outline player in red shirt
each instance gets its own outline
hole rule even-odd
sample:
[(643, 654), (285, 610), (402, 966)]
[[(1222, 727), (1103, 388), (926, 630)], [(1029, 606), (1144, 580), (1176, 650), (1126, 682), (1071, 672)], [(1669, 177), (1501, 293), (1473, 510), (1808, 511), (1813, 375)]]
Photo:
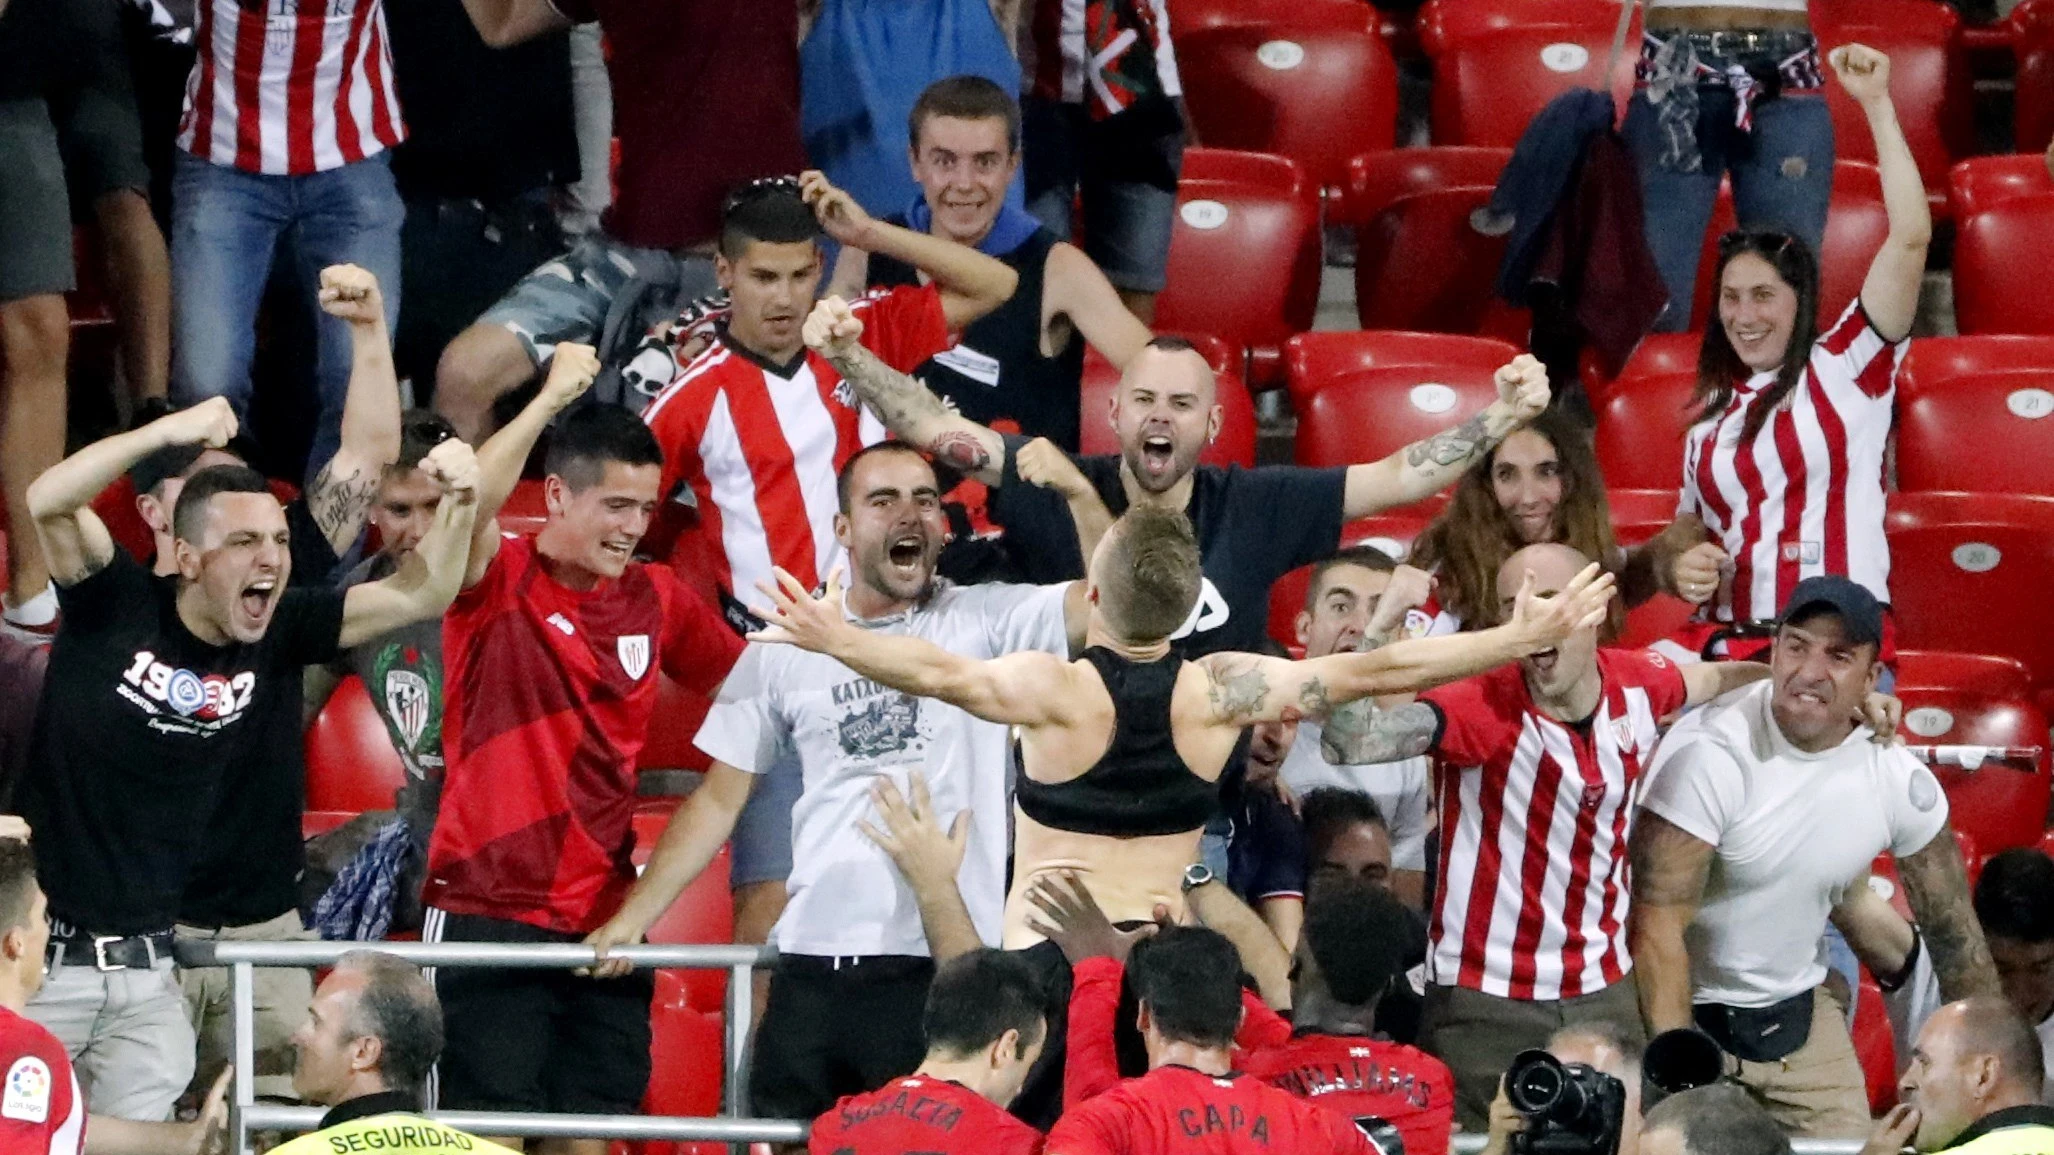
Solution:
[[(1052, 1155), (1265, 1155), (1275, 1151), (1298, 1155), (1377, 1155), (1377, 1149), (1353, 1122), (1232, 1068), (1232, 1048), (1243, 1014), (1239, 958), (1229, 940), (1209, 929), (1171, 926), (1134, 946), (1127, 970), (1139, 1000), (1138, 1024), (1148, 1053), (1149, 1074), (1122, 1082), (1069, 1110), (1050, 1133), (1047, 1150)], [(1117, 963), (1106, 959), (1103, 965), (1077, 967), (1077, 993), (1104, 983), (1106, 972), (1117, 975)], [(1077, 1022), (1079, 1004), (1073, 993), (1071, 1039), (1078, 1040), (1090, 1029)]]
[(1046, 1040), (1043, 995), (1037, 973), (1015, 954), (980, 948), (949, 960), (934, 974), (922, 1018), (929, 1051), (917, 1070), (870, 1093), (845, 1097), (813, 1123), (809, 1144), (812, 1155), (904, 1155), (905, 1151), (947, 1155), (1041, 1155), (1043, 1135), (1004, 1110), (1017, 1095)]
[[(742, 641), (669, 568), (631, 562), (657, 504), (662, 454), (645, 424), (618, 406), (591, 404), (559, 422), (545, 463), (547, 520), (535, 537), (502, 539), (484, 515), (502, 504), (538, 431), (588, 386), (599, 364), (588, 348), (561, 345), (541, 396), (480, 450), (482, 532), (473, 544), (466, 586), (445, 617), (446, 705), (443, 726), (446, 780), (429, 856), (424, 940), (577, 943), (613, 915), (636, 877), (630, 859), (637, 760), (658, 698), (659, 670), (697, 693), (714, 694), (743, 648)], [(449, 1040), (440, 1066), (442, 1107), (622, 1114), (638, 1111), (649, 1074), (648, 973), (601, 981), (554, 971), (444, 970), (437, 976)]]

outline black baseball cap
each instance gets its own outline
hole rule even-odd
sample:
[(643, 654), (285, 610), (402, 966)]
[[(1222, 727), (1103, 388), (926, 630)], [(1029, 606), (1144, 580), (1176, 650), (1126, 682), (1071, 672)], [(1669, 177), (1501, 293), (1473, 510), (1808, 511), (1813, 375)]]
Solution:
[(1799, 583), (1786, 603), (1779, 621), (1785, 623), (1819, 609), (1829, 609), (1839, 616), (1847, 640), (1858, 645), (1864, 644), (1881, 645), (1883, 633), (1883, 612), (1880, 604), (1867, 588), (1845, 577), (1834, 575), (1824, 575), (1805, 579)]

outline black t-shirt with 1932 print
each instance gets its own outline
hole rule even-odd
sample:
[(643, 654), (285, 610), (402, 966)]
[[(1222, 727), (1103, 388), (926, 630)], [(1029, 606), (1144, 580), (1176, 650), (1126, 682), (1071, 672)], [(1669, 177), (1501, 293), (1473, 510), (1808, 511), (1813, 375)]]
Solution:
[(237, 764), (264, 758), (259, 743), (281, 731), (279, 716), (299, 717), (302, 667), (334, 658), (341, 629), (343, 594), (331, 589), (292, 588), (282, 593), (264, 638), (255, 644), (208, 645), (185, 628), (176, 608), (178, 579), (156, 577), (118, 549), (107, 567), (58, 592), (63, 623), (52, 648), (28, 765), (17, 798), (32, 827), (39, 875), (53, 916), (96, 934), (133, 934), (170, 928), (179, 911), (183, 889), (223, 797), (223, 779)]

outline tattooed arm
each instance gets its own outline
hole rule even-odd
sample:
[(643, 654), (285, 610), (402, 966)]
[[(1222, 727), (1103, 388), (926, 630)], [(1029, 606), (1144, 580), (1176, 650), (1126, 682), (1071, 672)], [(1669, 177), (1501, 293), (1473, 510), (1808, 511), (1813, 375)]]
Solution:
[(1631, 891), (1630, 943), (1637, 973), (1639, 1000), (1649, 1035), (1693, 1024), (1689, 958), (1684, 937), (1702, 899), (1716, 848), (1648, 809), (1639, 812), (1630, 841)]
[(1374, 698), (1365, 698), (1334, 709), (1321, 729), (1321, 751), (1327, 762), (1338, 765), (1372, 765), (1420, 756), (1431, 752), (1441, 729), (1441, 718), (1433, 706), (1414, 701), (1388, 710), (1380, 709)]
[(818, 302), (804, 325), (805, 343), (828, 360), (856, 392), (861, 401), (875, 411), (892, 433), (982, 484), (998, 485), (1004, 461), (1004, 444), (997, 433), (958, 414), (921, 382), (886, 365), (860, 343), (862, 323), (842, 300), (830, 296)]
[(323, 467), (305, 493), (307, 508), (336, 555), (347, 553), (363, 530), (367, 508), (375, 498), (384, 469), (399, 457), (402, 418), (399, 390), (379, 285), (373, 273), (346, 263), (322, 269), (317, 299), (323, 311), (347, 323), (352, 345), (352, 367), (342, 412), (339, 449)]
[(1963, 860), (1949, 823), (1921, 850), (1897, 859), (1899, 874), (1920, 933), (1931, 954), (1931, 960), (1943, 997), (1950, 1002), (1978, 994), (2001, 994), (1992, 958), (1972, 908)]
[(1539, 361), (1524, 353), (1496, 371), (1499, 400), (1460, 425), (1410, 445), (1379, 461), (1355, 465), (1348, 469), (1344, 500), (1344, 518), (1351, 520), (1372, 515), (1384, 509), (1419, 501), (1447, 488), (1513, 430), (1545, 408), (1550, 397), (1546, 374)]

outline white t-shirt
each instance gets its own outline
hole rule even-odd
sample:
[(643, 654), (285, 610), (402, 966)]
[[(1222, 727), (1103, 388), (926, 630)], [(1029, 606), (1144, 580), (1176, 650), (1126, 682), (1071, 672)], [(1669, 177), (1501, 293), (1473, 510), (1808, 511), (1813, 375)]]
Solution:
[[(836, 660), (789, 646), (752, 645), (735, 667), (696, 739), (707, 755), (749, 773), (766, 773), (782, 754), (796, 754), (802, 766), (803, 792), (793, 809), (793, 867), (787, 883), (791, 898), (772, 936), (782, 952), (815, 956), (929, 955), (913, 892), (886, 855), (858, 827), (859, 820), (880, 826), (868, 793), (876, 778), (888, 775), (904, 792), (911, 770), (923, 772), (932, 792), (936, 817), (945, 828), (966, 808), (971, 812), (968, 847), (957, 881), (977, 932), (988, 945), (999, 943), (1004, 896), (1012, 767), (1007, 727), (985, 722), (945, 702), (906, 695), (860, 676)], [(1065, 585), (941, 585), (927, 603), (903, 614), (861, 624), (880, 632), (918, 636), (963, 656), (984, 660), (1027, 649), (1066, 654)]]
[(1321, 751), (1322, 726), (1314, 721), (1300, 722), (1297, 737), (1279, 772), (1285, 784), (1301, 797), (1321, 787), (1338, 787), (1369, 793), (1384, 815), (1391, 842), (1393, 869), (1414, 871), (1425, 871), (1425, 843), (1430, 828), (1431, 772), (1429, 759), (1420, 757), (1378, 764), (1336, 765), (1328, 762)]
[(1885, 849), (1900, 857), (1920, 851), (1943, 829), (1949, 812), (1944, 794), (1930, 770), (1902, 748), (1876, 746), (1868, 729), (1859, 727), (1834, 749), (1815, 754), (1798, 750), (1785, 739), (1770, 714), (1772, 682), (1764, 680), (1715, 702), (1678, 723), (1660, 747), (1644, 807), (1717, 849), (1699, 911), (1687, 934), (1695, 1001), (1758, 1009), (1817, 987), (1828, 972), (1821, 938), (1830, 910), (1850, 885), (1864, 880), (1875, 856)]

